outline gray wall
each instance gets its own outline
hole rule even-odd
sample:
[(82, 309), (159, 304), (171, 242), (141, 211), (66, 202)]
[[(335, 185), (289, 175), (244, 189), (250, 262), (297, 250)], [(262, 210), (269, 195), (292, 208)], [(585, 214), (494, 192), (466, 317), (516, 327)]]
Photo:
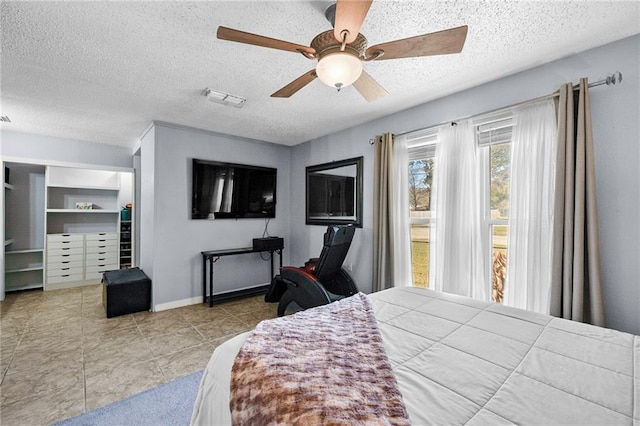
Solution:
[[(290, 147), (167, 125), (157, 124), (153, 127), (154, 135), (145, 137), (141, 145), (142, 171), (141, 267), (152, 278), (153, 302), (155, 306), (188, 300), (202, 295), (201, 285), (202, 273), (200, 251), (248, 247), (252, 245), (252, 239), (263, 235), (265, 219), (245, 219), (191, 220), (191, 187), (192, 173), (191, 162), (193, 158), (277, 168), (277, 194), (276, 217), (270, 220), (268, 229), (270, 234), (285, 237), (284, 262), (286, 266), (291, 251), (289, 235), (290, 211), (289, 201)], [(269, 262), (262, 261), (258, 253), (221, 258), (215, 265), (214, 294), (266, 284), (270, 281)]]
[(292, 156), (291, 197), (291, 241), (294, 265), (315, 254), (321, 245), (322, 228), (304, 225), (304, 166), (356, 156), (364, 155), (364, 228), (357, 231), (354, 245), (349, 254), (353, 261), (354, 277), (361, 291), (371, 292), (372, 231), (373, 147), (367, 142), (376, 135), (386, 132), (400, 133), (434, 125), (447, 121), (492, 110), (554, 92), (564, 83), (577, 82), (580, 77), (587, 77), (592, 81), (600, 80), (618, 69), (623, 75), (622, 86), (592, 88), (591, 95), (596, 162), (602, 259), (608, 327), (640, 334), (640, 228), (637, 223), (640, 213), (639, 121), (640, 75), (640, 36), (635, 36), (594, 49), (406, 110), (395, 114), (293, 147)]
[[(140, 220), (138, 224), (139, 236), (140, 256), (138, 260), (138, 264), (141, 268), (149, 277), (153, 279), (153, 275), (155, 244), (155, 201), (155, 128), (152, 127), (141, 139), (139, 167), (135, 171), (140, 174), (140, 187), (135, 187), (140, 193), (140, 203), (138, 211)], [(154, 301), (156, 290), (154, 281), (152, 281), (152, 306), (155, 306)]]
[(2, 130), (1, 135), (2, 157), (15, 157), (37, 161), (50, 162), (57, 161), (67, 163), (79, 163), (100, 166), (133, 168), (131, 150), (124, 147), (66, 139)]

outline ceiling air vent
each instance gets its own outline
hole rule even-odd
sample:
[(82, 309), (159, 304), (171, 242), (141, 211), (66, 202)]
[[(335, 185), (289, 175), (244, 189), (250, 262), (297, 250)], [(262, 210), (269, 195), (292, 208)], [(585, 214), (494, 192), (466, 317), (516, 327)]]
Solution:
[(3, 122), (10, 123), (11, 121), (8, 116), (0, 116), (0, 122)]
[(203, 91), (203, 95), (206, 96), (209, 101), (224, 104), (222, 105), (232, 106), (238, 108), (242, 108), (246, 102), (246, 99), (238, 96), (236, 96), (222, 92), (215, 91), (207, 88)]

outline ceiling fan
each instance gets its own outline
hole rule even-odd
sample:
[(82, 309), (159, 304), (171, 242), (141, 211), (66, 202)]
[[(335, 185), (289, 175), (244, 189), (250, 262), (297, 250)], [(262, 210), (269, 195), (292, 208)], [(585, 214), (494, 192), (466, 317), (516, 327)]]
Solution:
[(217, 31), (217, 38), (242, 43), (299, 53), (309, 59), (318, 61), (316, 68), (307, 72), (270, 96), (288, 98), (307, 85), (317, 77), (326, 84), (339, 90), (352, 84), (369, 103), (389, 93), (362, 69), (362, 61), (382, 60), (459, 53), (464, 45), (468, 29), (466, 25), (441, 31), (375, 45), (367, 48), (367, 39), (359, 32), (373, 0), (337, 0), (336, 4), (329, 7), (325, 13), (326, 17), (334, 25), (334, 29), (319, 34), (314, 38), (309, 46), (302, 45), (220, 26)]

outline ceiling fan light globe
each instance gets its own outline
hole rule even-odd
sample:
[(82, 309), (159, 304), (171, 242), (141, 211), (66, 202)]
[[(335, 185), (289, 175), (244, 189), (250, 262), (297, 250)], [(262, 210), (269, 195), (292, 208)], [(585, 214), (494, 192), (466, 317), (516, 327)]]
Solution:
[(331, 87), (340, 88), (346, 87), (354, 83), (360, 76), (362, 72), (362, 62), (358, 57), (350, 53), (344, 52), (334, 52), (320, 58), (316, 69), (316, 73), (318, 77), (322, 82)]

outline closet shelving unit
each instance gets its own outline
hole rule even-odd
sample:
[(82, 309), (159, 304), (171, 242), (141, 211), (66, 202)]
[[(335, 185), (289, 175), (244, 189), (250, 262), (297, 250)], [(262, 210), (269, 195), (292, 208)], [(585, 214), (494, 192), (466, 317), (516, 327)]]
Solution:
[(7, 291), (13, 291), (39, 288), (43, 287), (43, 249), (26, 249), (22, 250), (5, 251), (5, 285)]
[[(104, 270), (117, 269), (119, 265), (118, 252), (118, 239), (120, 211), (119, 206), (120, 177), (118, 172), (57, 167), (48, 167), (47, 172), (46, 212), (47, 248), (47, 275), (45, 287), (52, 289), (98, 282)], [(63, 238), (72, 238), (78, 246), (76, 255), (79, 259), (73, 268), (66, 268), (59, 261), (64, 251), (59, 246)], [(77, 203), (91, 203), (92, 207), (88, 209), (77, 208)]]
[[(25, 232), (24, 226), (13, 227), (5, 222), (5, 235), (4, 245), (5, 267), (4, 271), (5, 291), (13, 291), (42, 288), (44, 282), (43, 275), (44, 271), (43, 248), (34, 248), (29, 246), (42, 240), (42, 235), (33, 236), (30, 229)], [(5, 221), (7, 213), (12, 219), (29, 213), (33, 208), (37, 208), (37, 202), (33, 203), (29, 201), (29, 196), (23, 192), (27, 189), (28, 183), (32, 184), (39, 179), (33, 179), (34, 176), (40, 176), (40, 182), (43, 182), (44, 168), (35, 168), (31, 166), (20, 167), (12, 165), (13, 170), (12, 177), (16, 177), (16, 185), (4, 182), (5, 210)], [(42, 215), (31, 216), (37, 221), (42, 220)]]
[[(16, 162), (8, 161), (2, 165), (10, 169), (12, 181), (4, 184), (4, 269), (3, 274), (5, 291), (14, 291), (38, 288), (49, 290), (99, 283), (104, 271), (132, 266), (133, 223), (121, 222), (121, 206), (132, 202), (132, 173), (113, 170)], [(82, 209), (77, 203), (92, 203), (92, 209)]]

